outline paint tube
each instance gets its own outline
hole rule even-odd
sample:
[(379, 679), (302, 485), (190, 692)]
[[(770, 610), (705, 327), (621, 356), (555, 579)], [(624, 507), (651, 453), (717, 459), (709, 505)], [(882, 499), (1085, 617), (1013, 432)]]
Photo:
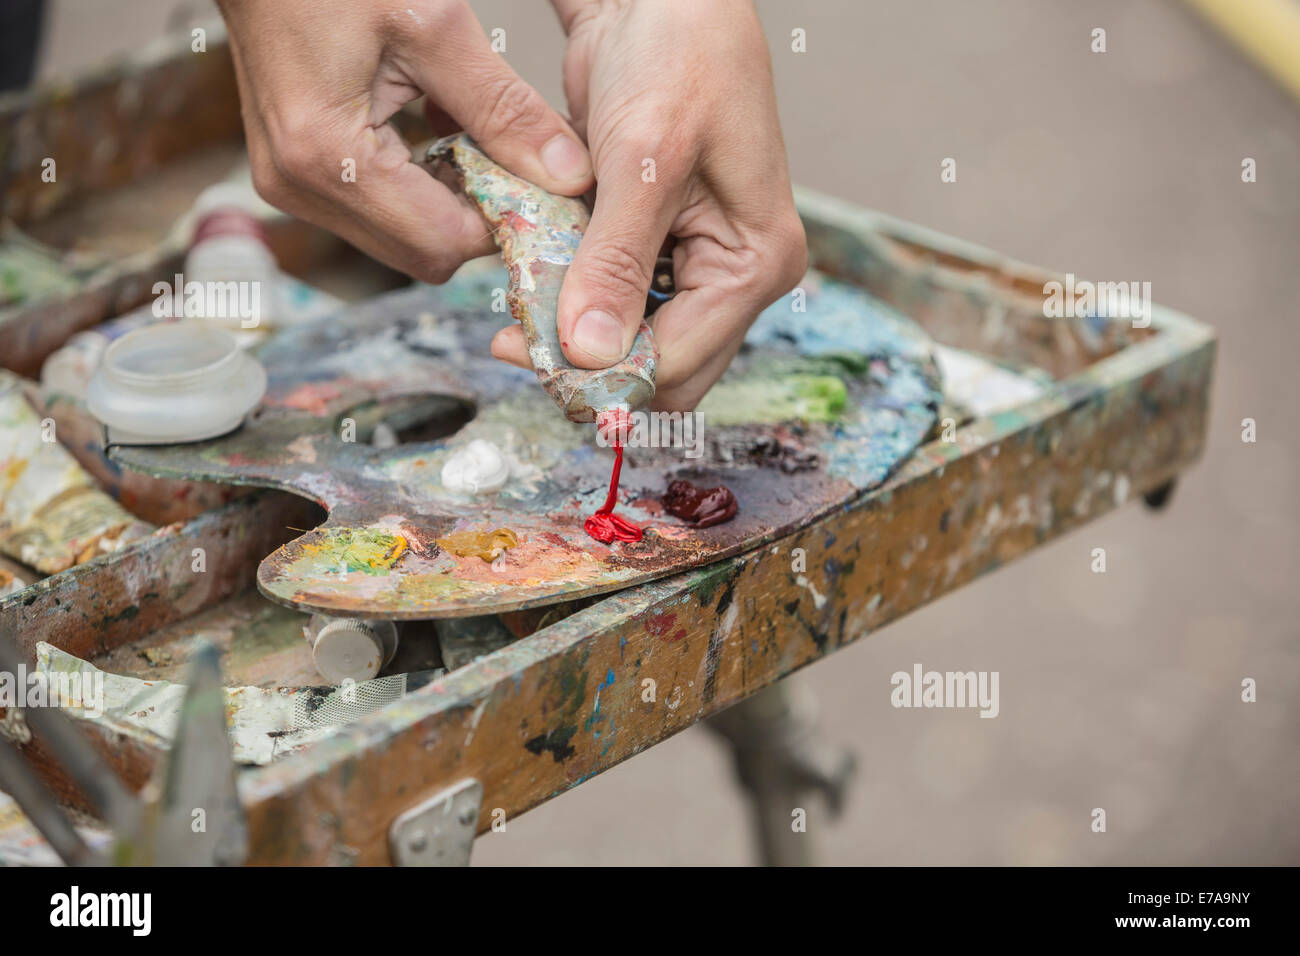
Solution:
[[(236, 686), (221, 688), (231, 744), (231, 757), (236, 763), (263, 765), (336, 733), (342, 725), (397, 701), (416, 685), (413, 674), (396, 674), (381, 678), (344, 683), (340, 688)], [(72, 719), (90, 721), (124, 738), (171, 746), (179, 727), (187, 686), (164, 680), (148, 680), (110, 673), (44, 642), (36, 643), (36, 671), (46, 675), (48, 686), (74, 688), (81, 692), (82, 702), (66, 701), (61, 709)]]
[(233, 332), (243, 331), (246, 339), (264, 337), (267, 327), (276, 324), (276, 310), (274, 306), (278, 272), (276, 259), (268, 243), (265, 231), (253, 211), (252, 197), (246, 188), (236, 183), (222, 182), (209, 187), (200, 194), (194, 205), (195, 223), (184, 267), (184, 289), (176, 288), (172, 294), (178, 298), (184, 294), (184, 310), (174, 301), (172, 312), (190, 317), (200, 317), (217, 322)]
[(53, 574), (118, 548), (154, 530), (134, 517), (95, 485), (93, 479), (57, 441), (53, 419), (40, 419), (22, 394), (18, 377), (0, 371), (0, 551), (44, 574)]

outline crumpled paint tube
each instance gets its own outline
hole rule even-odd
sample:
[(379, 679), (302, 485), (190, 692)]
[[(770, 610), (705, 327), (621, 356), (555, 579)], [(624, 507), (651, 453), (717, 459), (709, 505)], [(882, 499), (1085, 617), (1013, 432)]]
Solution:
[[(263, 765), (334, 733), (342, 724), (397, 699), (407, 692), (407, 675), (396, 675), (348, 685), (342, 688), (263, 688), (251, 686), (223, 688), (233, 759), (236, 763)], [(81, 675), (80, 687), (101, 688), (98, 700), (85, 700), (82, 707), (65, 700), (62, 709), (71, 717), (88, 720), (156, 747), (168, 747), (174, 739), (187, 686), (167, 681), (151, 681), (108, 673), (47, 643), (36, 644), (37, 670), (47, 675)], [(51, 688), (59, 685), (51, 678)]]
[(44, 574), (53, 574), (118, 548), (153, 531), (152, 526), (135, 518), (95, 484), (94, 480), (58, 442), (54, 433), (45, 427), (22, 393), (18, 377), (0, 370), (0, 551)]

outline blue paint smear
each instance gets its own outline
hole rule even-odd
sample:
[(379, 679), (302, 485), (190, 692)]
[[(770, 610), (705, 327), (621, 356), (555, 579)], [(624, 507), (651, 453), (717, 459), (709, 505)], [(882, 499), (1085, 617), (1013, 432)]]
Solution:
[(864, 490), (877, 486), (919, 445), (935, 421), (942, 398), (942, 384), (927, 335), (902, 313), (859, 287), (809, 271), (801, 282), (804, 311), (795, 311), (795, 292), (764, 309), (747, 335), (745, 344), (807, 357), (831, 359), (843, 365), (848, 376), (869, 381), (874, 386), (868, 403), (850, 409), (846, 420), (833, 425), (834, 438), (822, 444), (828, 474), (847, 479)]

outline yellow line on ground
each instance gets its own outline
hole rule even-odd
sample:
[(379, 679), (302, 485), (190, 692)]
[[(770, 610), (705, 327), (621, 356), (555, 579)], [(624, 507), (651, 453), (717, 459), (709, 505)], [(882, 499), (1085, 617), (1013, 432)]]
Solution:
[(1248, 55), (1253, 61), (1300, 101), (1300, 4), (1293, 0), (1186, 0), (1190, 4)]

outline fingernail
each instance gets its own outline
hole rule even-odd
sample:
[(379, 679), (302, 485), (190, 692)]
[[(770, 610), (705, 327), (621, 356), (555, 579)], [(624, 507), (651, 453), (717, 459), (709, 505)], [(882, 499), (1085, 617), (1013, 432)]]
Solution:
[(575, 325), (573, 335), (574, 344), (589, 355), (595, 360), (611, 365), (622, 359), (626, 353), (622, 326), (611, 314), (597, 310), (591, 310), (582, 314)]
[(540, 157), (547, 174), (561, 182), (570, 182), (585, 178), (591, 174), (590, 158), (585, 148), (566, 134), (559, 134), (547, 142), (540, 151)]

